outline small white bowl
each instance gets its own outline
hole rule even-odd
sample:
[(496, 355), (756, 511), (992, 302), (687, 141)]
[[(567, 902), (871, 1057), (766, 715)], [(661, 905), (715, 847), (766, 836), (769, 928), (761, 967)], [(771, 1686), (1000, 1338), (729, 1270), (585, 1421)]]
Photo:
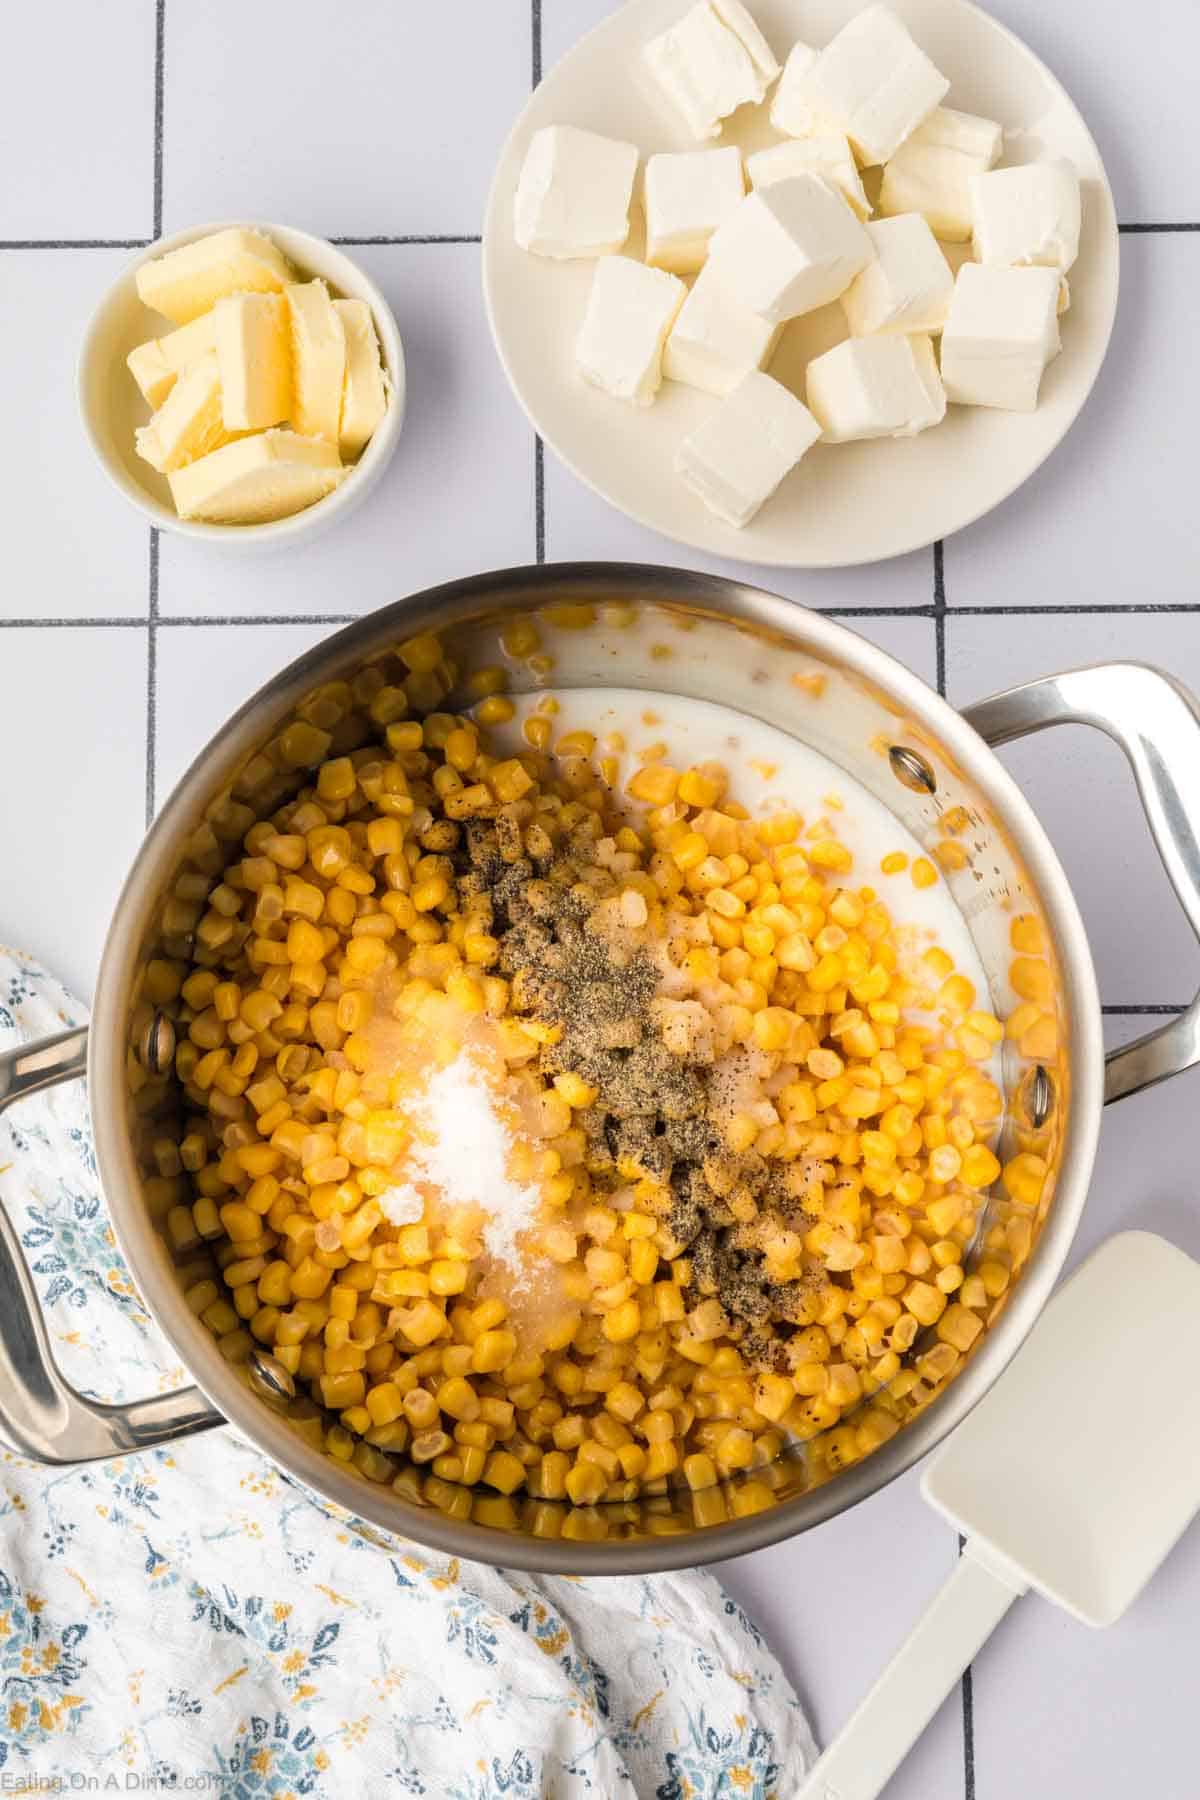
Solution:
[[(77, 392), (82, 423), (98, 460), (115, 487), (157, 527), (222, 546), (250, 549), (283, 547), (312, 537), (349, 513), (376, 484), (396, 448), (403, 421), (406, 388), (404, 352), (396, 320), (380, 289), (351, 258), (326, 240), (287, 226), (253, 220), (225, 220), (193, 227), (154, 242), (133, 259), (95, 309), (82, 342), (77, 373)], [(126, 364), (127, 353), (139, 344), (174, 328), (141, 302), (134, 279), (139, 266), (177, 248), (230, 227), (254, 229), (269, 236), (305, 278), (322, 277), (338, 297), (364, 299), (370, 306), (391, 391), (385, 417), (349, 474), (331, 494), (283, 520), (255, 525), (225, 525), (180, 519), (173, 508), (167, 480), (136, 454), (134, 430), (150, 418), (150, 410)]]

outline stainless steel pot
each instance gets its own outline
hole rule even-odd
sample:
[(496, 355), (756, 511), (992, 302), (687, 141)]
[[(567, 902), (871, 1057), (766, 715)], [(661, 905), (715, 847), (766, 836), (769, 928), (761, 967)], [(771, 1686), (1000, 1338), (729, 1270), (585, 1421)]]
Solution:
[[(150, 830), (120, 897), (103, 956), (91, 1025), (0, 1058), (0, 1110), (39, 1089), (87, 1074), (100, 1173), (118, 1240), (149, 1310), (198, 1385), (129, 1405), (100, 1405), (71, 1390), (57, 1370), (12, 1225), (0, 1217), (0, 1434), (19, 1454), (58, 1464), (149, 1448), (227, 1422), (295, 1478), (377, 1525), (454, 1554), (552, 1572), (628, 1573), (690, 1565), (747, 1552), (809, 1528), (880, 1488), (922, 1456), (965, 1415), (1011, 1358), (1045, 1302), (1070, 1245), (1088, 1187), (1102, 1106), (1200, 1061), (1200, 997), (1184, 1014), (1104, 1059), (1099, 1001), (1086, 936), (1068, 883), (1040, 824), (989, 747), (1067, 720), (1094, 725), (1122, 744), (1169, 879), (1200, 938), (1200, 708), (1170, 676), (1137, 664), (1111, 664), (1046, 678), (956, 712), (913, 675), (853, 632), (773, 595), (713, 576), (622, 564), (573, 564), (500, 571), (426, 591), (360, 620), (291, 666), (240, 709), (189, 769)], [(469, 1491), (447, 1498), (375, 1485), (317, 1450), (289, 1417), (286, 1373), (265, 1354), (233, 1365), (187, 1307), (156, 1217), (164, 1207), (146, 1151), (154, 1120), (173, 1107), (171, 1015), (146, 999), (146, 966), (157, 953), (187, 954), (197, 873), (213, 880), (257, 809), (272, 810), (303, 777), (288, 758), (285, 725), (372, 664), (386, 668), (397, 641), (434, 629), (463, 676), (498, 660), (498, 633), (516, 614), (536, 619), (543, 650), (511, 668), (513, 688), (621, 685), (715, 700), (784, 729), (824, 753), (870, 790), (942, 861), (1001, 1010), (1013, 1006), (1010, 934), (1014, 916), (1040, 921), (1049, 996), (1033, 1031), (1004, 1049), (1007, 1153), (1034, 1158), (1036, 1194), (1021, 1201), (1019, 1274), (993, 1307), (984, 1334), (949, 1382), (917, 1394), (910, 1421), (865, 1460), (815, 1486), (805, 1457), (785, 1457), (767, 1473), (775, 1498), (766, 1511), (697, 1529), (686, 1496), (609, 1509), (578, 1509), (510, 1533), (471, 1522)], [(1012, 1217), (1015, 1203), (999, 1192), (992, 1217)]]

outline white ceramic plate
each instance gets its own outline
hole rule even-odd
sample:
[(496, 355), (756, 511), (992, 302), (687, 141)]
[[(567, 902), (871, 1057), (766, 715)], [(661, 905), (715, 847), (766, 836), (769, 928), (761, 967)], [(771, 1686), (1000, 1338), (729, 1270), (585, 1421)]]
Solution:
[[(572, 353), (594, 267), (591, 261), (557, 263), (521, 251), (513, 237), (512, 202), (530, 135), (544, 125), (567, 122), (639, 144), (643, 153), (695, 147), (641, 70), (640, 47), (686, 11), (692, 0), (628, 0), (548, 73), (522, 113), (502, 153), (488, 205), (483, 248), (485, 294), (498, 352), (515, 393), (543, 439), (580, 478), (629, 516), (675, 539), (712, 553), (767, 564), (812, 568), (871, 562), (918, 548), (965, 526), (1002, 501), (1037, 469), (1072, 424), (1096, 379), (1110, 336), (1117, 300), (1119, 245), (1113, 201), (1099, 152), (1080, 115), (1058, 81), (1012, 33), (965, 0), (890, 0), (916, 40), (952, 83), (946, 104), (998, 120), (1007, 129), (1005, 164), (1065, 155), (1079, 171), (1083, 186), (1083, 227), (1078, 261), (1070, 273), (1071, 307), (1062, 322), (1063, 351), (1045, 373), (1038, 410), (1030, 415), (952, 405), (943, 424), (914, 438), (814, 447), (748, 527), (738, 532), (715, 519), (672, 470), (676, 444), (719, 403), (710, 395), (667, 381), (652, 408), (635, 408), (605, 396), (575, 374)], [(797, 37), (821, 47), (861, 8), (864, 0), (751, 0), (752, 9), (781, 62)], [(846, 335), (840, 304), (791, 323), (769, 370), (803, 396), (804, 364)], [(720, 140), (753, 149), (778, 140), (762, 108), (735, 113)], [(628, 249), (641, 255), (640, 220)]]

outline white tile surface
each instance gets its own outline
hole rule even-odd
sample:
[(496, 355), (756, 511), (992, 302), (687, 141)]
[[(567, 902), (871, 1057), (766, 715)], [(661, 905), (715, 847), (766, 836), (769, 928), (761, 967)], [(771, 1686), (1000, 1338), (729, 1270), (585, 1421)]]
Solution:
[(119, 888), (142, 835), (145, 800), (146, 692), (146, 632), (139, 628), (111, 627), (71, 628), (32, 627), (0, 632), (0, 672), (3, 682), (0, 741), (6, 773), (0, 799), (0, 941), (21, 945), (42, 959), (83, 999), (90, 997), (101, 946)]
[(164, 615), (362, 613), (430, 584), (483, 568), (530, 562), (534, 558), (533, 436), (504, 381), (486, 330), (476, 245), (369, 247), (353, 252), (382, 287), (393, 306), (406, 348), (408, 408), (397, 453), (376, 489), (353, 515), (308, 546), (256, 556), (213, 555), (208, 547), (170, 534), (163, 535), (160, 604)]
[(7, 424), (0, 436), (0, 491), (7, 497), (3, 507), (4, 569), (0, 603), (5, 616), (35, 618), (145, 616), (147, 607), (148, 530), (138, 514), (118, 498), (101, 472), (80, 429), (74, 390), (75, 362), (84, 325), (98, 298), (131, 255), (127, 250), (0, 250), (0, 387)]
[[(278, 216), (336, 236), (475, 234), (496, 148), (530, 85), (533, 5), (521, 0), (454, 0), (416, 9), (370, 0), (336, 11), (318, 0), (210, 0), (202, 7), (168, 1), (165, 14), (164, 227), (233, 214)], [(481, 567), (532, 560), (535, 542), (532, 437), (497, 368), (483, 318), (476, 247), (414, 244), (357, 251), (395, 304), (409, 355), (410, 414), (389, 478), (351, 523), (298, 557), (222, 558), (162, 539), (155, 695), (157, 801), (223, 719), (256, 685), (334, 628), (323, 617), (359, 613), (428, 583)], [(958, 701), (1056, 668), (1122, 654), (1157, 661), (1200, 688), (1200, 614), (1008, 615), (1002, 606), (1199, 603), (1190, 424), (1200, 392), (1190, 352), (1200, 235), (1125, 236), (1123, 300), (1112, 358), (1078, 428), (1040, 476), (994, 516), (945, 546), (950, 609), (945, 628), (949, 694)], [(1200, 1609), (1200, 1536), (1193, 1532), (1123, 1625), (1101, 1638), (1027, 1602), (981, 1656), (974, 1672), (974, 1742), (966, 1744), (957, 1690), (887, 1792), (896, 1800), (1117, 1800), (1135, 1788), (1156, 1800), (1189, 1800), (1195, 1790), (1194, 1623)], [(1, 627), (0, 936), (25, 942), (87, 994), (113, 899), (142, 830), (146, 793), (147, 629)], [(0, 250), (0, 386), (9, 425), (0, 454), (5, 559), (0, 618), (145, 617), (149, 599), (147, 531), (105, 486), (78, 432), (72, 389), (75, 346), (87, 312), (128, 251)], [(152, 223), (155, 6), (148, 0), (95, 9), (48, 0), (7, 17), (0, 71), (0, 240), (144, 236)], [(838, 1728), (949, 1569), (954, 1541), (921, 1503), (913, 1475), (812, 1535), (724, 1568), (724, 1580), (765, 1627), (823, 1737)], [(1113, 0), (995, 0), (994, 10), (1047, 58), (1094, 123), (1126, 220), (1200, 219), (1200, 167), (1190, 149), (1199, 15), (1186, 0), (1133, 10)], [(1005, 753), (1060, 848), (1087, 917), (1106, 1001), (1133, 1005), (1186, 999), (1200, 962), (1149, 843), (1117, 751), (1091, 734), (1066, 730)], [(1200, 1073), (1112, 1110), (1078, 1246), (1132, 1224), (1160, 1230), (1200, 1255), (1191, 1119)], [(872, 569), (763, 579), (810, 606), (866, 609), (847, 622), (933, 682), (937, 645), (931, 608), (933, 559), (926, 553)], [(547, 555), (695, 564), (699, 559), (620, 518), (547, 457), (544, 516)], [(541, 0), (545, 67), (611, 10), (612, 0)], [(38, 155), (50, 92), (62, 155)], [(187, 626), (170, 621), (243, 615), (288, 623)], [(1113, 1042), (1154, 1021), (1109, 1017)], [(755, 572), (733, 560), (713, 567), (753, 581)]]
[(487, 0), (483, 3), (396, 6), (392, 0), (359, 0), (344, 9), (308, 0), (259, 0), (243, 5), (172, 6), (168, 18), (164, 158), (164, 224), (168, 231), (205, 219), (238, 216), (273, 219), (327, 235), (478, 234), (492, 164), (516, 111), (528, 95), (531, 71), (530, 10), (526, 0)]
[[(1088, 927), (1105, 1004), (1179, 1003), (1188, 1000), (1200, 982), (1200, 953), (1155, 854), (1128, 769), (1117, 746), (1095, 730), (1066, 725), (1006, 747), (1000, 755), (1024, 789), (1061, 856)], [(998, 689), (1087, 662), (1133, 659), (1157, 664), (1200, 690), (1200, 613), (1172, 614), (1059, 615), (947, 617), (946, 628), (948, 695), (959, 705)]]
[(1200, 272), (1200, 232), (1125, 236), (1121, 240), (1121, 295), (1110, 353), (1078, 425), (1032, 481), (986, 518), (947, 542), (945, 560), (947, 601), (954, 606), (1069, 604), (1192, 603), (1197, 599), (1193, 434), (1200, 389), (1195, 362), (1181, 348), (1192, 331)]
[(331, 626), (296, 624), (280, 625), (160, 627), (157, 632), (156, 701), (156, 810), (160, 808), (190, 763), (227, 720), (259, 687), (338, 628)]
[(0, 239), (140, 238), (151, 235), (153, 214), (155, 0), (122, 0), (118, 6), (80, 5), (71, 0), (40, 0), (40, 4), (5, 6), (0, 71)]
[[(1197, 20), (1190, 5), (1158, 4), (1145, 10), (1118, 0), (1099, 0), (1082, 11), (1075, 1), (1050, 7), (1037, 0), (997, 0), (987, 9), (1019, 35), (1047, 63), (1080, 108), (1102, 152), (1121, 221), (1195, 220), (1200, 217), (1200, 175), (1193, 142), (1193, 112), (1174, 78), (1171, 64), (1175, 55), (1195, 57)], [(1148, 112), (1154, 117), (1155, 154), (1147, 155), (1144, 125)]]

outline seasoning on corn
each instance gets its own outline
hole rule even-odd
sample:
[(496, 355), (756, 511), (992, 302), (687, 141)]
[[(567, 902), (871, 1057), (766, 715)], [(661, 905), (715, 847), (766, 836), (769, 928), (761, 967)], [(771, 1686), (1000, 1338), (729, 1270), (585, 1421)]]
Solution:
[[(487, 670), (472, 680), (474, 719), (437, 711), (448, 685), (441, 645), (428, 634), (406, 643), (391, 681), (378, 669), (332, 688), (278, 738), (275, 765), (301, 773), (263, 819), (231, 800), (204, 877), (167, 903), (192, 955), (156, 962), (155, 990), (176, 1005), (183, 1112), (175, 1139), (155, 1130), (166, 1236), (189, 1271), (188, 1301), (234, 1361), (264, 1344), (325, 1413), (300, 1413), (335, 1457), (458, 1514), (464, 1488), (481, 1482), (497, 1520), (513, 1496), (585, 1507), (687, 1484), (700, 1524), (729, 1516), (716, 1482), (755, 1469), (728, 1502), (737, 1514), (771, 1503), (771, 1463), (789, 1438), (839, 1468), (881, 1444), (968, 1352), (1026, 1250), (1046, 1166), (1031, 1148), (1002, 1170), (1011, 1203), (975, 1275), (965, 1269), (985, 1191), (1002, 1172), (990, 1146), (1002, 1105), (986, 1066), (1003, 1030), (943, 952), (913, 963), (874, 888), (852, 886), (852, 859), (831, 823), (778, 812), (756, 822), (726, 796), (727, 772), (645, 756), (618, 799), (613, 751), (584, 730), (554, 737), (551, 705), (526, 718), (517, 755), (496, 756), (486, 730), (515, 716)], [(1040, 1027), (1049, 989), (1033, 932), (1022, 927), (1014, 985)], [(510, 656), (539, 648), (533, 625), (516, 621), (505, 643)], [(909, 872), (917, 887), (939, 879), (922, 857)], [(218, 846), (241, 838), (243, 853), (225, 866)]]

